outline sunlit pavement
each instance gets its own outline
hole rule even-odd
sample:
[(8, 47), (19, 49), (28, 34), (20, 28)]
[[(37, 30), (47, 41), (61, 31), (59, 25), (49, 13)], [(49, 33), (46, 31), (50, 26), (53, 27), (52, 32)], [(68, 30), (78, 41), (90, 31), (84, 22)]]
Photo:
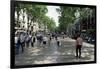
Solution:
[(83, 44), (82, 51), (82, 57), (80, 59), (76, 59), (75, 54), (75, 40), (73, 40), (69, 38), (62, 39), (61, 37), (60, 41), (61, 39), (61, 46), (57, 46), (55, 39), (52, 39), (51, 44), (46, 46), (40, 45), (42, 46), (38, 46), (37, 43), (36, 43), (34, 47), (25, 48), (25, 49), (24, 53), (20, 53), (20, 54), (15, 56), (15, 64), (18, 65), (29, 65), (40, 64), (44, 64), (57, 63), (61, 63), (76, 62), (81, 62), (85, 61), (83, 62), (90, 61), (94, 61), (94, 45), (90, 44), (84, 42)]

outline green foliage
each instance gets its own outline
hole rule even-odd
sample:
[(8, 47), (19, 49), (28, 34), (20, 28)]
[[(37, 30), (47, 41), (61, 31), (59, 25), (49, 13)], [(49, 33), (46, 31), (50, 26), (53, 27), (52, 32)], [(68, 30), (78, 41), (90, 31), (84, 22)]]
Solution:
[(74, 23), (75, 17), (75, 13), (78, 8), (76, 7), (72, 8), (74, 7), (64, 6), (60, 6), (59, 10), (58, 8), (57, 11), (60, 15), (59, 18), (59, 24), (60, 22), (59, 27), (61, 31), (66, 31), (67, 26), (71, 23)]
[[(26, 12), (27, 14), (28, 28), (30, 24), (29, 25), (29, 20), (31, 20), (31, 24), (33, 21), (33, 23), (35, 22), (39, 23), (39, 25), (43, 24), (45, 28), (47, 26), (48, 29), (51, 30), (52, 30), (56, 27), (55, 22), (55, 21), (47, 16), (46, 15), (47, 11), (48, 12), (47, 6), (46, 5), (42, 5), (30, 4), (16, 4), (15, 10), (16, 9), (15, 11), (19, 14), (16, 14), (18, 15), (18, 22), (19, 20), (19, 15), (20, 11), (22, 10), (24, 14)], [(24, 15), (23, 16), (23, 22), (24, 20)], [(16, 26), (17, 26), (17, 25), (16, 24)]]
[(89, 33), (90, 34), (95, 32), (95, 29), (87, 29), (87, 33)]
[(56, 26), (55, 23), (55, 21), (51, 18), (49, 18), (49, 17), (45, 15), (44, 17), (43, 15), (41, 20), (42, 24), (44, 24), (45, 27), (46, 25), (49, 30), (50, 31), (54, 30)]
[(95, 13), (94, 15), (95, 10), (93, 8), (83, 7), (77, 7), (63, 6), (59, 6), (61, 7), (56, 9), (59, 14), (60, 14), (59, 19), (59, 24), (60, 22), (59, 26), (59, 30), (62, 31), (66, 31), (66, 30), (70, 23), (71, 24), (76, 22), (74, 21), (78, 18), (75, 17), (75, 12), (76, 14), (77, 10), (80, 15), (78, 19), (79, 20), (88, 20), (89, 16), (90, 16), (94, 17)]

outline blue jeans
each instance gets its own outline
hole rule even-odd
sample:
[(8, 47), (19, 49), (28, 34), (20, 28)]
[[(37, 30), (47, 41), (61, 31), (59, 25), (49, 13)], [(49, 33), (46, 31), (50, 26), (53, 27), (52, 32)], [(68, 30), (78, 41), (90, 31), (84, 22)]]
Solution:
[(15, 44), (15, 52), (17, 56), (19, 53), (20, 44)]

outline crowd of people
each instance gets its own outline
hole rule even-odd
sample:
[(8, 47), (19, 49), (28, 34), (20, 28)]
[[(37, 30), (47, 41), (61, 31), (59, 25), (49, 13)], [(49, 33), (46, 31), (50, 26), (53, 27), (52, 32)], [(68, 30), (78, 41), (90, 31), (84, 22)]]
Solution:
[(17, 32), (15, 35), (15, 50), (16, 54), (19, 54), (19, 49), (21, 48), (23, 54), (24, 50), (24, 47), (27, 47), (28, 48), (31, 42), (31, 46), (33, 47), (34, 46), (35, 38), (34, 36), (31, 36), (31, 34), (23, 32)]
[(40, 45), (45, 46), (48, 45), (46, 44), (50, 45), (52, 39), (55, 39), (57, 42), (58, 47), (60, 44), (60, 40), (59, 40), (57, 35), (53, 34), (44, 35), (44, 34), (39, 32), (35, 34), (31, 34), (27, 32), (17, 32), (15, 35), (15, 44), (16, 54), (19, 54), (19, 49), (21, 48), (23, 54), (24, 50), (24, 47), (30, 48), (28, 47), (30, 46), (34, 47), (35, 45), (33, 44), (37, 43), (37, 46), (42, 46)]
[[(38, 46), (43, 46), (44, 47), (48, 44), (50, 46), (52, 38), (53, 39), (57, 40), (56, 41), (56, 43), (58, 47), (61, 46), (61, 42), (57, 34), (54, 34), (52, 33), (48, 35), (43, 35), (45, 34), (39, 33), (39, 32), (35, 34), (31, 34), (27, 32), (17, 32), (15, 35), (15, 52), (17, 56), (19, 53), (20, 48), (23, 54), (25, 46), (27, 48), (29, 48), (30, 45), (31, 47)], [(81, 53), (82, 43), (83, 41), (81, 37), (80, 36), (79, 34), (76, 39), (76, 57), (80, 58), (81, 57)], [(62, 33), (63, 34), (62, 38), (64, 39), (64, 34)], [(36, 45), (34, 44), (37, 43)], [(79, 56), (78, 54), (79, 52)]]

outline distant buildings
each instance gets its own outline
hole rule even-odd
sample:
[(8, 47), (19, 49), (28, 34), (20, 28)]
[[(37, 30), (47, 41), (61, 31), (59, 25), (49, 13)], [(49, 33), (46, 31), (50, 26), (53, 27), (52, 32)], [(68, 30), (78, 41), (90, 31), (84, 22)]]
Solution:
[(20, 28), (18, 29), (23, 29), (27, 31), (27, 30), (30, 31), (32, 32), (30, 33), (40, 31), (44, 31), (44, 29), (47, 30), (47, 28), (45, 29), (43, 24), (39, 24), (38, 22), (34, 22), (34, 23), (30, 21), (32, 20), (29, 20), (29, 24), (27, 18), (27, 13), (25, 11), (23, 14), (23, 11), (20, 11), (19, 21), (17, 21), (17, 14), (15, 10), (15, 27), (16, 29)]

